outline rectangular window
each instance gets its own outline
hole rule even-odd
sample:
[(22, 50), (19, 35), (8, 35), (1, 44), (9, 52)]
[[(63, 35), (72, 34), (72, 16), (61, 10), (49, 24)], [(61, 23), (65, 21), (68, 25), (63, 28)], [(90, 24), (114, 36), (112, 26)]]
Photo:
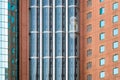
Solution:
[(92, 75), (90, 74), (87, 75), (87, 80), (92, 80)]
[(113, 3), (112, 7), (113, 5), (113, 10), (117, 10), (118, 8), (118, 2), (117, 2)]
[(118, 15), (114, 15), (116, 16), (113, 16), (113, 23), (119, 22), (118, 21)]
[(88, 12), (90, 13), (87, 13), (87, 19), (90, 19), (92, 16), (92, 12)]
[(105, 63), (105, 59), (103, 58), (101, 58), (99, 62), (100, 62), (100, 66), (103, 66)]
[(113, 29), (113, 36), (117, 36), (118, 34), (118, 28), (114, 28), (116, 29)]
[(92, 55), (92, 49), (88, 49), (90, 50), (87, 50), (87, 55), (88, 57)]
[(100, 35), (100, 40), (104, 40), (105, 38), (105, 33), (100, 33), (99, 37)]
[(102, 20), (100, 22), (100, 28), (104, 27), (105, 26), (105, 22), (106, 21)]
[(90, 44), (92, 41), (92, 37), (88, 37), (87, 40), (87, 44)]
[(114, 41), (116, 42), (113, 42), (113, 49), (119, 48), (118, 47), (119, 45), (118, 41)]
[(88, 8), (89, 7), (92, 6), (92, 0), (88, 0), (87, 3)]
[(113, 70), (113, 74), (116, 75), (119, 73), (119, 69), (118, 68), (114, 68)]
[(105, 8), (103, 7), (101, 8), (100, 9), (99, 14), (101, 15), (105, 13)]
[(92, 66), (92, 62), (88, 62), (87, 65), (87, 69), (90, 69)]
[(100, 48), (100, 53), (106, 52), (105, 51), (105, 46), (104, 45), (100, 46), (99, 50)]
[(92, 25), (90, 24), (88, 25), (87, 26), (87, 32), (90, 32), (92, 29)]
[(100, 0), (100, 2), (103, 2), (105, 0)]
[(119, 58), (118, 54), (114, 54), (116, 55), (113, 55), (113, 61), (116, 62), (117, 62)]
[(106, 72), (102, 71), (100, 73), (100, 78), (105, 78), (105, 73)]

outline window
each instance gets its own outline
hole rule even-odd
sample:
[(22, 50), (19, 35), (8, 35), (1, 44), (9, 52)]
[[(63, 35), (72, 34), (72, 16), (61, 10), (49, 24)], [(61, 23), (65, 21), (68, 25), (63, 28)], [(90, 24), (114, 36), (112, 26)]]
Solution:
[(112, 8), (113, 6), (113, 10), (117, 10), (118, 8), (118, 2), (114, 2), (116, 3), (113, 3)]
[(103, 45), (101, 46), (100, 47), (100, 53), (103, 53), (105, 50), (105, 46)]
[(116, 75), (119, 73), (119, 69), (117, 67), (113, 69), (113, 74)]
[(105, 13), (105, 8), (103, 6), (101, 9), (100, 7), (99, 14), (101, 15)]
[(100, 26), (101, 28), (105, 26), (105, 21), (103, 20), (100, 21)]
[(113, 42), (113, 49), (119, 48), (118, 47), (119, 45), (118, 41), (114, 41), (116, 42)]
[(103, 2), (105, 0), (100, 0), (100, 2)]
[(88, 8), (89, 7), (92, 6), (92, 0), (88, 0), (87, 3)]
[(100, 66), (103, 66), (105, 63), (105, 59), (103, 58), (101, 58), (99, 62), (100, 62)]
[(90, 24), (88, 25), (87, 26), (87, 32), (90, 32), (92, 29), (92, 25)]
[(92, 49), (88, 49), (90, 50), (87, 50), (87, 55), (88, 57), (92, 55)]
[(90, 74), (87, 75), (87, 80), (92, 80), (92, 75)]
[(116, 16), (113, 16), (113, 23), (119, 22), (118, 21), (118, 15), (114, 15)]
[(113, 36), (119, 35), (118, 34), (118, 28), (114, 28), (116, 29), (113, 29)]
[(89, 45), (92, 41), (92, 37), (88, 37), (87, 40), (87, 42)]
[(87, 13), (87, 19), (90, 19), (92, 16), (92, 12), (88, 12), (90, 13)]
[(106, 72), (102, 71), (100, 73), (100, 78), (104, 78), (105, 77), (105, 73)]
[(100, 37), (100, 40), (104, 40), (105, 38), (105, 33), (100, 33), (99, 37), (100, 35), (99, 39)]
[(113, 55), (113, 61), (116, 62), (117, 62), (119, 58), (118, 54), (114, 54), (116, 55)]
[(90, 69), (92, 66), (92, 62), (88, 62), (87, 65), (87, 69)]

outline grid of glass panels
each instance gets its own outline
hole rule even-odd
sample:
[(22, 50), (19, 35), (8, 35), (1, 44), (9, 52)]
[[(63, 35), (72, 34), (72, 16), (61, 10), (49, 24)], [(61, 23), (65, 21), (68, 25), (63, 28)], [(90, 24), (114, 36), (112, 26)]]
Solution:
[[(68, 2), (65, 1), (67, 0), (42, 0), (42, 7), (38, 7), (40, 6), (35, 4), (40, 1), (38, 0), (30, 0), (30, 37), (34, 37), (32, 38), (34, 39), (30, 38), (30, 49), (31, 51), (32, 49), (33, 51), (36, 46), (38, 47), (39, 45), (39, 41), (39, 37), (31, 36), (35, 31), (37, 32), (36, 28), (41, 29), (40, 31), (42, 36), (42, 40), (41, 38), (40, 40), (42, 43), (42, 56), (39, 58), (43, 57), (42, 58), (40, 62), (42, 63), (42, 80), (54, 80), (52, 79), (59, 80), (65, 80), (67, 79), (66, 76), (70, 76), (68, 80), (78, 80), (79, 78), (79, 39), (79, 18), (78, 20), (79, 14), (79, 0), (68, 0)], [(30, 72), (30, 78), (31, 80), (38, 79), (35, 77), (40, 75), (39, 74)], [(70, 55), (69, 56), (68, 63), (68, 75), (66, 75), (66, 54)], [(39, 23), (38, 19), (39, 18), (40, 18), (42, 23), (40, 26), (41, 27), (34, 25), (37, 21)], [(35, 72), (33, 70), (37, 70), (36, 66), (30, 65), (32, 70), (31, 71)], [(33, 44), (32, 41), (36, 40), (36, 38), (38, 42), (36, 44), (35, 42), (33, 46), (31, 44)], [(38, 15), (40, 14), (39, 11), (39, 9), (41, 10), (42, 18), (40, 17)], [(65, 52), (68, 45), (69, 46), (68, 49), (68, 53)], [(68, 41), (67, 40), (66, 42), (66, 36), (68, 33)], [(66, 14), (67, 10), (69, 12), (68, 17)], [(32, 8), (38, 8), (37, 10), (32, 10)], [(66, 3), (68, 3), (68, 8), (66, 8)], [(70, 22), (66, 23), (66, 18)], [(34, 63), (37, 63), (35, 62), (34, 62), (30, 64), (32, 64), (39, 65)], [(53, 24), (53, 20), (55, 19), (55, 24)], [(30, 54), (34, 54), (33, 53), (34, 52), (30, 51)], [(54, 34), (53, 32), (53, 27), (55, 30)], [(35, 54), (40, 54), (38, 53), (40, 52), (36, 53), (37, 51), (36, 50)], [(53, 38), (56, 41), (54, 42), (53, 43)], [(37, 20), (36, 18), (36, 14), (38, 17)], [(67, 30), (66, 30), (67, 28), (68, 27), (68, 32), (66, 32)], [(54, 9), (55, 11), (55, 15), (53, 15), (54, 13)], [(66, 47), (67, 41), (68, 43), (68, 44), (67, 46)], [(55, 53), (55, 55), (53, 56), (53, 53)], [(53, 63), (54, 61), (52, 60), (55, 60), (55, 63)], [(53, 74), (54, 72), (52, 71), (55, 71), (55, 74)], [(31, 35), (31, 30), (32, 32), (33, 33)], [(53, 46), (54, 46), (55, 49), (53, 49)], [(69, 25), (67, 26), (66, 26), (67, 24)], [(52, 44), (56, 44), (54, 45)], [(40, 48), (38, 50), (39, 51)], [(39, 57), (38, 55), (37, 57)], [(71, 67), (72, 65), (72, 69)], [(56, 2), (53, 2), (54, 1)], [(34, 4), (36, 5), (33, 5)], [(39, 31), (38, 32), (39, 34)], [(53, 65), (54, 64), (56, 65)]]
[(1, 0), (3, 1), (0, 0), (0, 80), (8, 80), (8, 0)]
[(78, 80), (79, 79), (79, 75), (77, 74), (79, 74), (78, 69), (79, 71), (78, 63), (79, 65), (79, 60), (77, 59), (79, 55), (79, 48), (78, 50), (79, 46), (79, 25), (78, 27), (79, 23), (79, 17), (78, 19), (79, 13), (79, 6), (78, 8), (79, 4), (79, 0), (68, 0), (68, 58), (69, 56), (68, 61), (68, 80)]
[(42, 73), (43, 75), (42, 76), (43, 80), (53, 80), (53, 59), (52, 61), (53, 53), (53, 0), (42, 0), (42, 58), (43, 56), (42, 62), (43, 66), (42, 64)]

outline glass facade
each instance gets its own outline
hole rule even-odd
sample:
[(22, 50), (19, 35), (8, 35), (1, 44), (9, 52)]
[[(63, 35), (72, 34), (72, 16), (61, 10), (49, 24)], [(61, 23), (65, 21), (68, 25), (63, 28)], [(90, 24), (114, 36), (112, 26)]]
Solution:
[(42, 1), (36, 0), (30, 0), (30, 80), (73, 80), (78, 80), (79, 78), (79, 0), (40, 0)]
[(14, 0), (0, 0), (0, 80), (18, 80), (18, 45), (17, 47), (18, 43), (18, 19), (17, 15), (18, 17), (18, 12), (17, 8), (18, 4), (17, 0), (16, 1)]

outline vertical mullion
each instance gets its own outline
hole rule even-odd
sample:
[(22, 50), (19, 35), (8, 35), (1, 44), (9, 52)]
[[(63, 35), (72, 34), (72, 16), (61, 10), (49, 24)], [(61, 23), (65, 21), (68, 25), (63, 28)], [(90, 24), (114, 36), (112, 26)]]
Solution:
[(53, 80), (55, 80), (55, 0), (53, 0)]
[(42, 80), (42, 0), (40, 0), (40, 80)]
[(68, 0), (66, 0), (66, 80), (68, 80)]

